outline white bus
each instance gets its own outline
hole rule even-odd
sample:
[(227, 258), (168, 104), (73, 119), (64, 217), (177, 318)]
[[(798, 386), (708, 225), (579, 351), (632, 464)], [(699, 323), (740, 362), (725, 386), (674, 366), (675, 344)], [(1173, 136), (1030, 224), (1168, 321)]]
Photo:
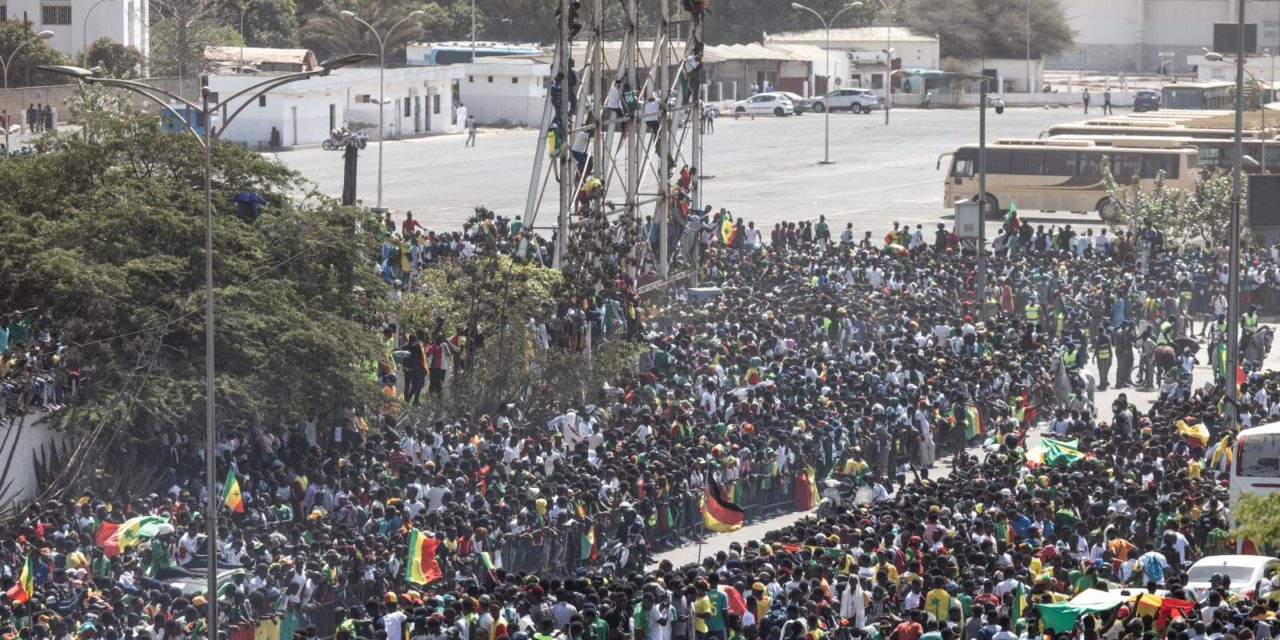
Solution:
[[(1111, 221), (1117, 213), (1102, 179), (1102, 162), (1108, 162), (1117, 184), (1127, 185), (1138, 176), (1140, 189), (1153, 190), (1156, 176), (1163, 173), (1166, 185), (1188, 194), (1199, 178), (1197, 149), (1188, 147), (1140, 148), (1118, 148), (1096, 145), (1092, 140), (1000, 139), (986, 148), (986, 199), (988, 217), (1002, 216), (1005, 207), (1012, 201), (1022, 210), (1086, 212), (1096, 210), (1105, 221)], [(948, 155), (952, 156), (944, 188), (944, 206), (950, 208), (962, 200), (977, 201), (979, 197), (978, 144), (968, 144), (939, 157), (938, 164)]]
[[(1236, 436), (1234, 456), (1230, 477), (1230, 507), (1233, 513), (1239, 496), (1245, 492), (1266, 493), (1280, 491), (1280, 422), (1244, 429)], [(1237, 543), (1237, 552), (1255, 554), (1262, 552), (1250, 541), (1239, 539)]]

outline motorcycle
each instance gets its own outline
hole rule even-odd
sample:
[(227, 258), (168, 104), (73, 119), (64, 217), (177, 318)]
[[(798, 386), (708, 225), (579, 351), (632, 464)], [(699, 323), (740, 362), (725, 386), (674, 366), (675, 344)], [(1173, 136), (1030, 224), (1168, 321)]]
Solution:
[(603, 564), (603, 568), (605, 575), (625, 575), (630, 566), (631, 554), (630, 549), (619, 540), (614, 540), (606, 543), (602, 551), (602, 557), (606, 560)]
[(325, 150), (340, 150), (345, 148), (349, 144), (354, 144), (357, 148), (362, 150), (367, 147), (368, 138), (367, 134), (360, 132), (354, 132), (344, 128), (334, 130), (329, 137), (322, 142), (322, 148)]

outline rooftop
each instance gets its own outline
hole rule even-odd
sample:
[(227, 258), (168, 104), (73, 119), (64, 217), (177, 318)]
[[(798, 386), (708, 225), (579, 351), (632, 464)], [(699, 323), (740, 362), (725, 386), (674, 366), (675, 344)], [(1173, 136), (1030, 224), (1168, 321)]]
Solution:
[(206, 60), (216, 63), (231, 63), (240, 64), (242, 59), (245, 66), (256, 66), (266, 64), (300, 65), (304, 70), (310, 70), (317, 67), (318, 63), (313, 52), (308, 49), (286, 49), (251, 47), (221, 46), (206, 46), (204, 53)]
[[(867, 27), (832, 29), (830, 33), (830, 41), (835, 42), (882, 42), (887, 40), (904, 43), (913, 42), (938, 42), (938, 37), (930, 35), (923, 35), (904, 27)], [(808, 31), (789, 32), (774, 34), (765, 33), (765, 42), (818, 44), (827, 41), (827, 31), (816, 29)]]

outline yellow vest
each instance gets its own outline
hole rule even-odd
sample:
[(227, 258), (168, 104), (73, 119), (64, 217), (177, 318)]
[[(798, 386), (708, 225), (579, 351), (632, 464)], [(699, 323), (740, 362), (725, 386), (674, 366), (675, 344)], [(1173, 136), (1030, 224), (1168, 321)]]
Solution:
[(1025, 312), (1026, 320), (1033, 323), (1038, 322), (1040, 317), (1040, 306), (1037, 304), (1031, 304), (1026, 307)]

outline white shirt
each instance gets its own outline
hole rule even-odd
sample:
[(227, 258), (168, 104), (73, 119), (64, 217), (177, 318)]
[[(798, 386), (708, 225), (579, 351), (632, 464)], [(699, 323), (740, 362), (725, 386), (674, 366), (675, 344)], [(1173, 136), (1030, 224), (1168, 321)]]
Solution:
[(604, 107), (611, 109), (621, 109), (621, 99), (619, 86), (615, 84), (609, 90), (606, 97)]
[(463, 126), (465, 124), (468, 114), (468, 109), (464, 106), (459, 106), (456, 111), (456, 121), (459, 126)]
[(406, 614), (397, 610), (382, 616), (382, 620), (387, 634), (387, 640), (404, 640), (403, 633), (403, 624), (407, 618)]

